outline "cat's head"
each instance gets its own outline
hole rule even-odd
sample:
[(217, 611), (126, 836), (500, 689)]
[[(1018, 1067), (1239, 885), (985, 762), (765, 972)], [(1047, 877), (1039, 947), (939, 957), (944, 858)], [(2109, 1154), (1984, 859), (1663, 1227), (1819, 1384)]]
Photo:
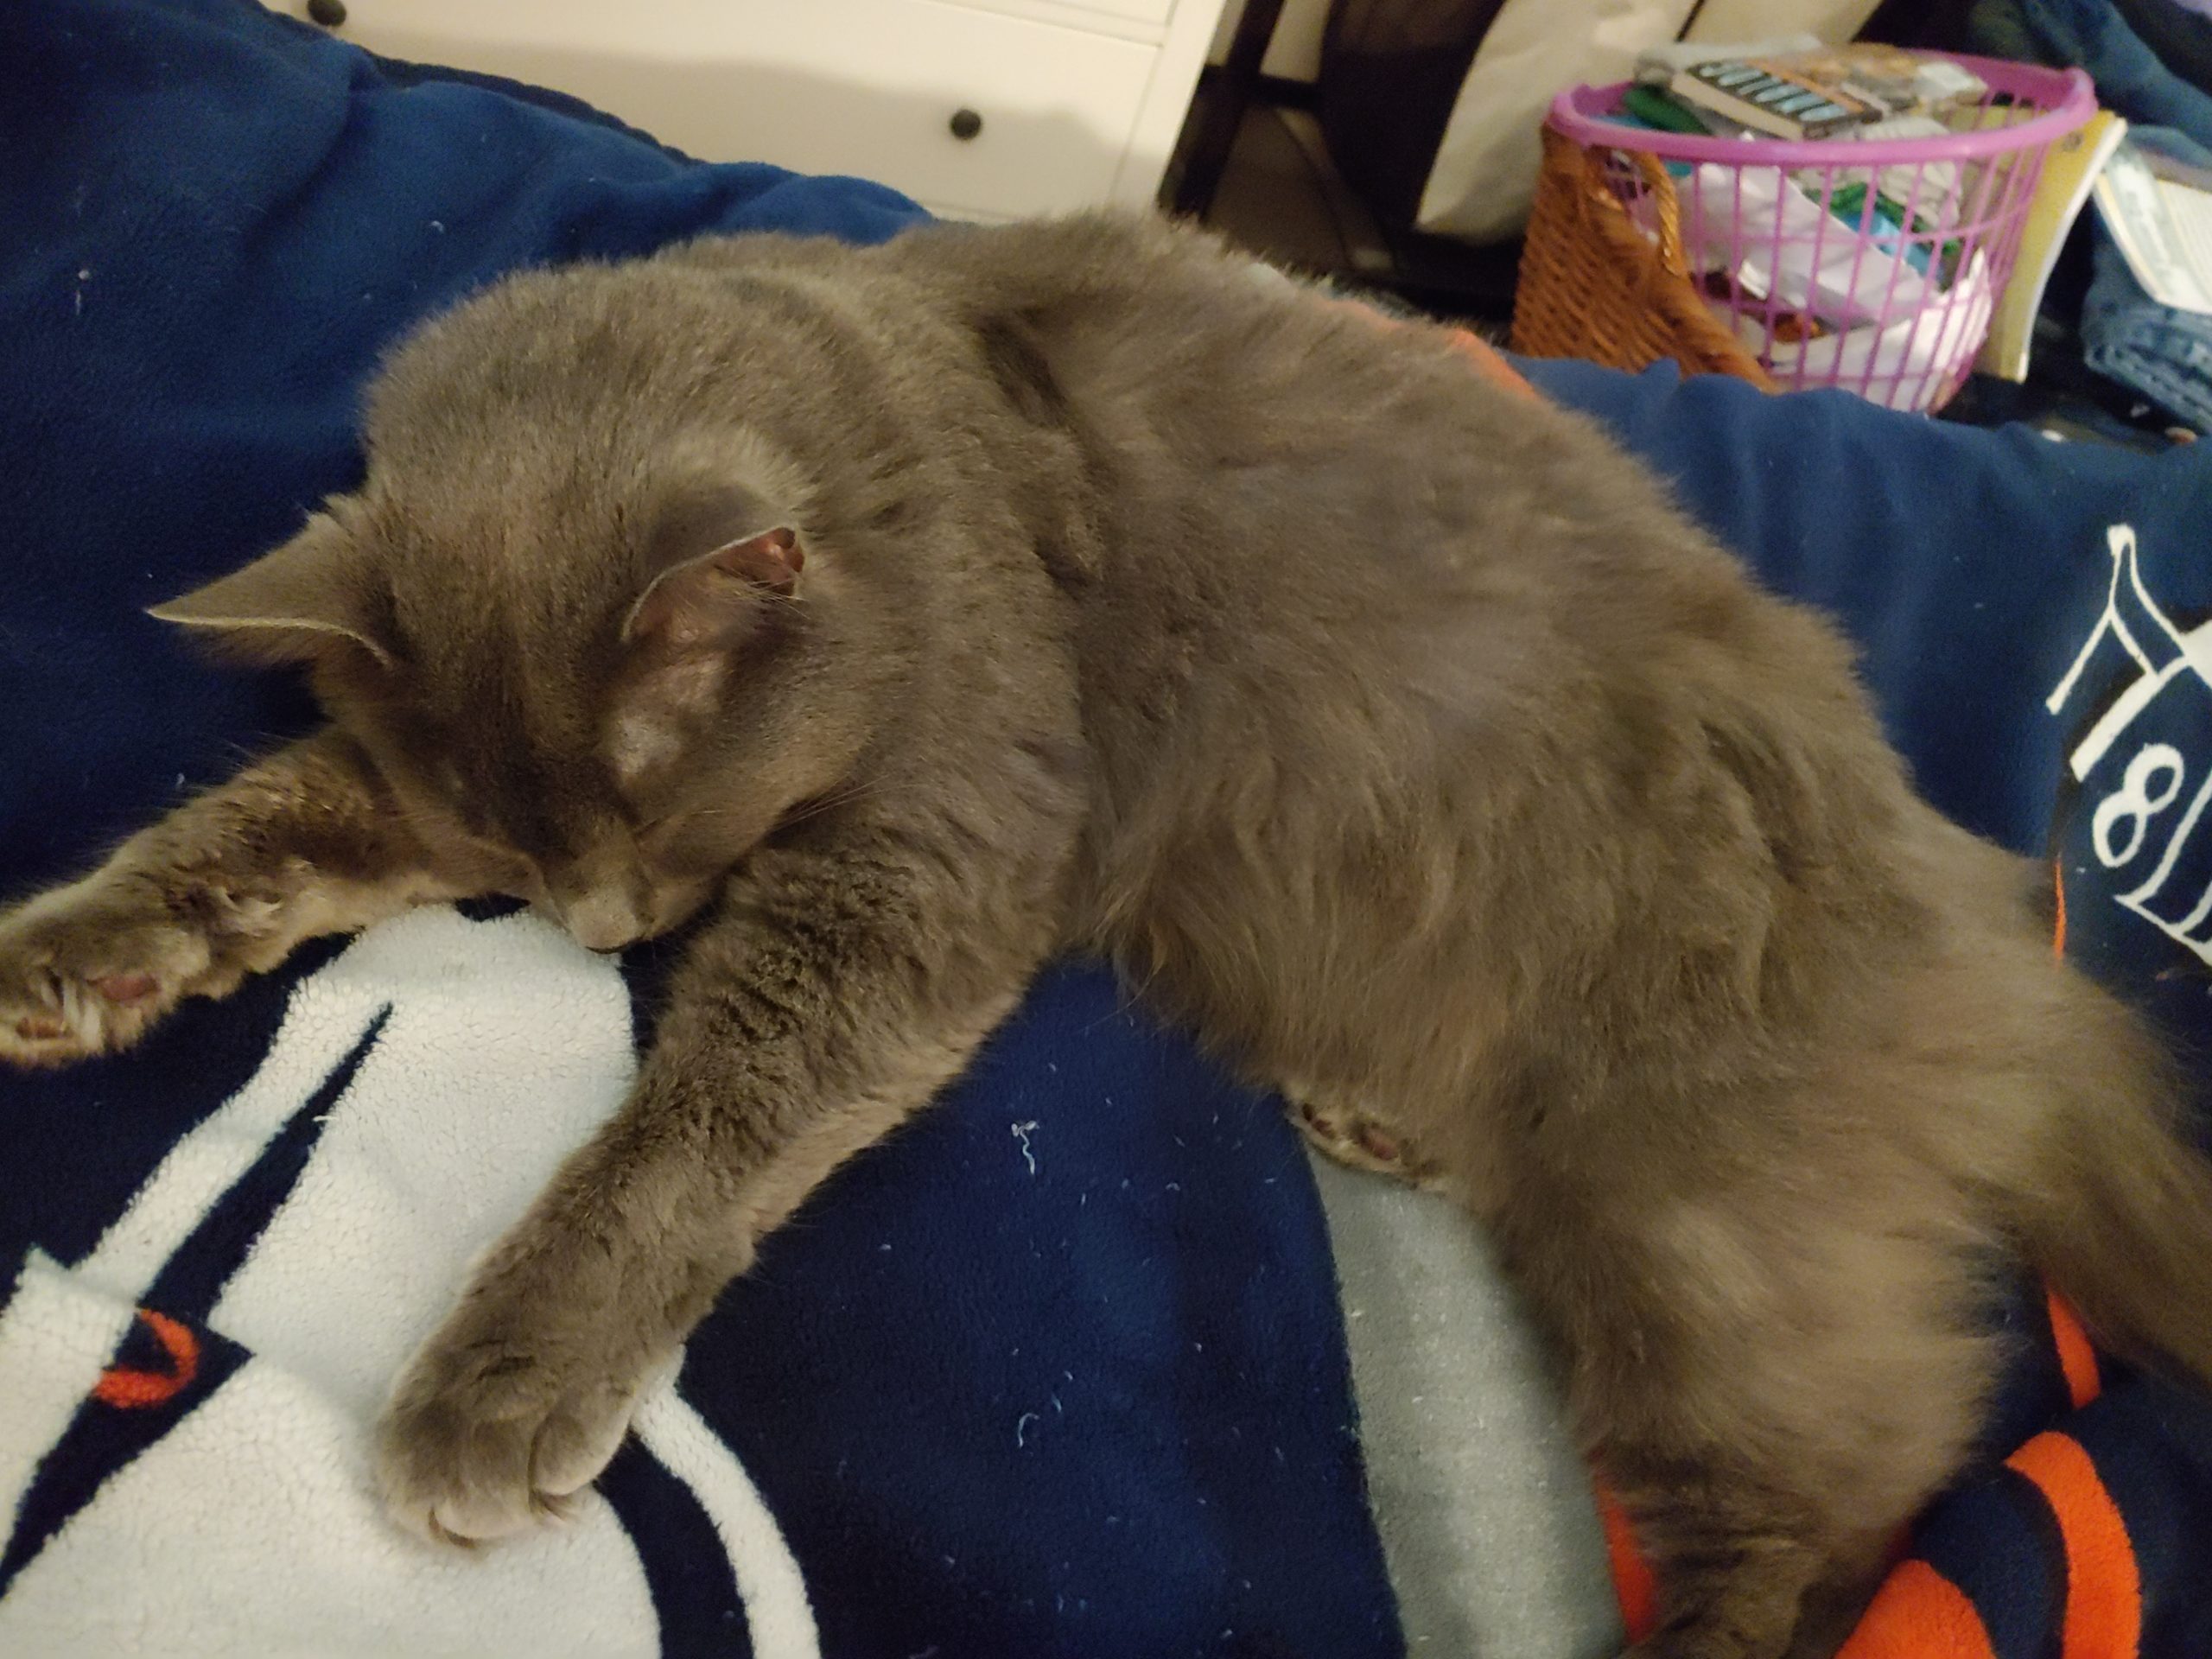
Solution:
[(621, 382), (651, 372), (607, 360), (623, 339), (545, 341), (543, 328), (510, 351), (470, 330), (401, 353), (371, 404), (368, 472), (359, 491), (330, 499), (294, 538), (250, 565), (155, 610), (251, 661), (304, 664), (329, 715), (370, 756), (440, 866), (464, 882), (527, 898), (593, 948), (614, 948), (676, 925), (780, 822), (845, 785), (870, 725), (862, 674), (841, 671), (840, 654), (853, 655), (853, 611), (837, 553), (810, 536), (807, 480), (745, 423)]

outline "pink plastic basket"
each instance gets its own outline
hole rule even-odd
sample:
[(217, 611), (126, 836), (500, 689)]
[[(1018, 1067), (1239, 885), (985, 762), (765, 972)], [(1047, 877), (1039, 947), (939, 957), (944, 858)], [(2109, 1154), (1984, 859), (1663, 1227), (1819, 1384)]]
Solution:
[(1628, 84), (1573, 88), (1554, 100), (1548, 124), (1604, 162), (1605, 181), (1634, 224), (1655, 236), (1659, 215), (1653, 174), (1629, 159), (1637, 153), (1658, 161), (1678, 202), (1682, 247), (1707, 303), (1781, 387), (1840, 386), (1896, 409), (1939, 409), (1967, 378), (2018, 254), (2030, 203), (2050, 144), (2086, 124), (2096, 108), (2094, 86), (2085, 73), (1959, 56), (1991, 89), (1980, 104), (1949, 116), (1950, 135), (1913, 139), (1789, 141), (1683, 135), (1643, 130), (1610, 120)]

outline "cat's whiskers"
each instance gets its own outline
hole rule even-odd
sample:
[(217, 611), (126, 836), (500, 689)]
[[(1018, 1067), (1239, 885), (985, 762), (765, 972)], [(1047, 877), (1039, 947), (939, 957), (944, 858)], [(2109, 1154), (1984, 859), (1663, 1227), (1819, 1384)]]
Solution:
[(881, 778), (870, 777), (806, 802), (779, 820), (779, 828), (786, 828), (807, 821), (880, 792)]

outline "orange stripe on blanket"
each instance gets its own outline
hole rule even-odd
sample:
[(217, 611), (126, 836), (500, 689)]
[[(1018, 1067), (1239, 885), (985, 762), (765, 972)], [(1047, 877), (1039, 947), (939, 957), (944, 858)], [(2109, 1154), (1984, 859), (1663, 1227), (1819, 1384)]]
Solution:
[(2055, 1346), (2073, 1406), (2078, 1410), (2094, 1402), (2101, 1392), (2101, 1371), (2094, 1346), (2077, 1315), (2056, 1290), (2046, 1287), (2047, 1305)]
[(1978, 1611), (1967, 1597), (1926, 1561), (1915, 1559), (1903, 1561), (1889, 1575), (1837, 1659), (1994, 1659), (1993, 1646)]
[(1452, 343), (1463, 355), (1467, 357), (1484, 377), (1504, 388), (1530, 398), (1541, 400), (1541, 393), (1498, 353), (1478, 335), (1468, 330), (1458, 329), (1452, 332)]
[[(1540, 402), (1542, 395), (1493, 347), (1470, 329), (1452, 328), (1446, 331), (1450, 345), (1468, 360), (1484, 378), (1502, 388)], [(1400, 319), (1356, 299), (1333, 298), (1332, 303), (1357, 311), (1364, 321), (1387, 327), (1405, 327)]]
[(2139, 1573), (2125, 1523), (2085, 1449), (2069, 1435), (2048, 1431), (2037, 1436), (2005, 1461), (2007, 1465), (2036, 1484), (2050, 1506), (2058, 1524), (2066, 1559), (2067, 1588), (2063, 1640), (2063, 1659), (2137, 1659), (2140, 1638), (2141, 1604)]
[[(2101, 1373), (2094, 1348), (2077, 1315), (2056, 1292), (2047, 1287), (2047, 1306), (2056, 1351), (2073, 1406), (2078, 1410), (2097, 1398), (2101, 1390)], [(2063, 961), (2065, 954), (2068, 932), (2067, 901), (2063, 861), (2054, 860), (2052, 872), (2055, 907), (2053, 954)]]
[(1598, 1508), (1607, 1545), (1615, 1590), (1627, 1637), (1630, 1643), (1639, 1642), (1652, 1633), (1657, 1623), (1657, 1587), (1655, 1575), (1639, 1548), (1627, 1515), (1602, 1478), (1593, 1481)]
[(113, 1366), (104, 1370), (92, 1389), (92, 1397), (109, 1406), (124, 1408), (141, 1408), (164, 1403), (190, 1384), (197, 1374), (200, 1346), (192, 1330), (168, 1316), (143, 1308), (137, 1311), (136, 1318), (150, 1330), (169, 1359), (169, 1370), (158, 1371), (132, 1367)]

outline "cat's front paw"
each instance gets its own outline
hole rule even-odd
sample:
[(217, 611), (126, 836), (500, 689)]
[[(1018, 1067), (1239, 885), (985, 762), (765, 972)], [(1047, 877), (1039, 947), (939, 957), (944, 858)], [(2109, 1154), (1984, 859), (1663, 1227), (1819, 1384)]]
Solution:
[(569, 1289), (538, 1274), (481, 1280), (402, 1373), (378, 1430), (377, 1482), (387, 1511), (402, 1528), (434, 1541), (465, 1544), (506, 1536), (565, 1515), (569, 1500), (594, 1480), (619, 1449), (643, 1392), (667, 1373), (676, 1351), (648, 1344), (633, 1328), (634, 1312), (582, 1307)]
[(209, 969), (212, 949), (203, 935), (178, 920), (153, 892), (104, 872), (34, 898), (0, 918), (0, 1059), (27, 1066), (49, 1066), (125, 1048), (164, 1014)]

